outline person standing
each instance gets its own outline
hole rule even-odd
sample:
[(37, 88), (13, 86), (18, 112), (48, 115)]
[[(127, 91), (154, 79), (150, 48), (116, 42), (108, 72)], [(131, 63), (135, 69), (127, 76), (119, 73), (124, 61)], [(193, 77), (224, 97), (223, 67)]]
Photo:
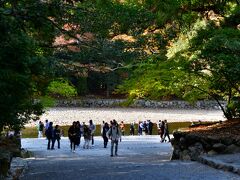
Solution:
[(72, 152), (75, 152), (76, 144), (77, 133), (76, 122), (74, 121), (72, 125), (72, 127), (71, 125), (68, 131), (68, 135), (70, 142), (70, 147)]
[(47, 148), (49, 151), (51, 145), (51, 149), (54, 149), (54, 144), (53, 129), (53, 122), (50, 122), (48, 128), (48, 130), (47, 128), (45, 133), (48, 141), (48, 145)]
[(55, 141), (57, 140), (58, 145), (58, 149), (60, 149), (60, 143), (61, 135), (61, 131), (59, 127), (59, 125), (56, 125), (53, 131), (53, 149), (54, 147)]
[(138, 127), (138, 135), (142, 135), (143, 123), (140, 121), (139, 120)]
[(105, 121), (102, 121), (101, 128), (101, 135), (103, 135), (103, 128), (105, 124)]
[(43, 136), (44, 125), (40, 120), (37, 128), (38, 128), (38, 138), (42, 138)]
[(130, 128), (130, 135), (134, 135), (134, 131), (135, 131), (134, 127), (134, 123), (135, 122), (131, 123)]
[(121, 121), (120, 126), (121, 132), (124, 137), (125, 129), (125, 125), (123, 121)]
[(115, 156), (118, 156), (118, 146), (119, 138), (121, 142), (121, 132), (116, 121), (117, 120), (113, 120), (112, 125), (108, 131), (107, 134), (108, 139), (111, 139), (111, 156), (110, 154), (111, 158), (113, 156), (113, 152), (114, 146), (115, 144)]
[(94, 133), (96, 129), (95, 125), (94, 125), (92, 120), (89, 120), (89, 128), (91, 132), (91, 134), (92, 146), (94, 146)]
[(145, 120), (142, 124), (142, 133), (143, 135), (147, 135), (148, 133), (147, 124)]
[(149, 135), (152, 135), (153, 125), (154, 124), (150, 121), (152, 120), (148, 120), (148, 129)]
[(161, 120), (159, 120), (157, 125), (158, 131), (158, 135), (162, 134), (161, 133)]
[(104, 142), (104, 148), (106, 148), (108, 143), (108, 140), (107, 133), (109, 129), (109, 126), (107, 122), (106, 122), (103, 127), (102, 134), (102, 135)]
[(45, 128), (44, 126), (45, 130), (45, 136), (47, 136), (46, 133), (47, 128), (48, 130), (49, 124), (48, 119), (46, 119), (45, 122)]

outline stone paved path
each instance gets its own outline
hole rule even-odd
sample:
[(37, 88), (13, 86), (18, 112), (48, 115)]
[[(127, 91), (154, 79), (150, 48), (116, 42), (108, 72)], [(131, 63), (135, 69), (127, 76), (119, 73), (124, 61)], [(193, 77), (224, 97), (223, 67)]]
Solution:
[[(222, 111), (218, 110), (194, 110), (172, 109), (151, 109), (129, 108), (52, 108), (47, 110), (45, 114), (41, 117), (42, 122), (46, 120), (44, 119), (48, 119), (55, 124), (63, 125), (67, 125), (72, 124), (73, 121), (87, 122), (91, 119), (97, 124), (101, 124), (103, 120), (108, 122), (113, 119), (115, 119), (119, 122), (123, 120), (126, 123), (130, 123), (134, 121), (137, 123), (139, 120), (141, 121), (149, 119), (156, 123), (160, 119), (166, 119), (170, 122), (183, 121), (199, 121), (197, 120), (206, 121), (215, 121), (224, 120)], [(26, 126), (34, 126), (35, 124), (33, 121)]]
[(110, 148), (104, 149), (102, 143), (101, 137), (95, 137), (95, 146), (91, 149), (82, 149), (81, 147), (74, 153), (70, 152), (69, 147), (69, 143), (67, 138), (62, 139), (61, 149), (51, 150), (52, 151), (46, 150), (47, 141), (44, 139), (22, 139), (22, 146), (34, 152), (35, 157), (27, 160), (28, 167), (24, 173), (22, 180), (41, 180), (45, 179), (54, 180), (76, 180), (80, 179), (89, 180), (121, 180), (125, 179), (130, 180), (240, 180), (239, 176), (235, 174), (215, 169), (195, 162), (187, 161), (169, 161), (171, 153), (171, 145), (168, 143), (159, 143), (159, 139), (158, 136), (129, 136), (127, 137), (123, 137), (123, 141), (119, 145), (119, 157), (110, 157)]

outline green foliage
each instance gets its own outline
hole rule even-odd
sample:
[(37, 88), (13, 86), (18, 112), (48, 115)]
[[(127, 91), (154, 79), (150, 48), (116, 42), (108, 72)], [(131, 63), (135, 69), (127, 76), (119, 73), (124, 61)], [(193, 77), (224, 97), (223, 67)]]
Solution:
[[(137, 68), (134, 69), (133, 74), (123, 85), (119, 86), (118, 91), (123, 92), (128, 94), (130, 98), (145, 98), (158, 99), (170, 95), (174, 95), (192, 102), (201, 99), (211, 98), (219, 102), (219, 100), (227, 100), (228, 104), (226, 108), (220, 105), (227, 119), (239, 117), (238, 108), (239, 97), (240, 67), (240, 55), (239, 51), (240, 47), (240, 31), (236, 28), (238, 24), (236, 20), (239, 19), (239, 9), (233, 1), (226, 6), (226, 1), (213, 2), (203, 1), (200, 3), (197, 1), (179, 1), (179, 7), (178, 11), (181, 12), (184, 6), (185, 12), (179, 17), (174, 17), (172, 24), (179, 24), (179, 29), (175, 29), (175, 36), (174, 39), (168, 39), (170, 45), (167, 48), (166, 57), (157, 55), (156, 58), (148, 57), (145, 61), (138, 64)], [(209, 14), (204, 14), (202, 10), (208, 10)], [(171, 36), (174, 33), (166, 31), (162, 32), (167, 33)], [(210, 20), (206, 20), (205, 16), (209, 16)], [(212, 10), (219, 14), (214, 14)], [(171, 21), (168, 17), (167, 19)]]
[[(40, 94), (44, 87), (43, 85), (48, 78), (49, 68), (51, 64), (49, 61), (52, 53), (52, 43), (57, 33), (58, 25), (61, 27), (61, 23), (57, 17), (61, 19), (59, 11), (62, 6), (55, 1), (51, 1), (45, 2), (32, 0), (14, 1), (7, 0), (0, 3), (0, 41), (2, 42), (0, 45), (0, 110), (1, 114), (0, 121), (0, 133), (4, 127), (18, 131), (30, 120), (37, 120), (39, 116), (43, 113), (43, 108), (42, 104), (35, 100), (36, 94)], [(53, 18), (56, 17), (54, 23), (51, 18)], [(67, 11), (63, 11), (60, 13), (64, 13)]]
[(55, 104), (55, 99), (49, 96), (41, 96), (43, 97), (39, 97), (40, 102), (43, 106), (45, 108), (53, 107)]
[[(1, 113), (0, 122), (0, 131), (6, 126), (18, 130), (31, 119), (36, 119), (42, 112), (42, 105), (33, 100), (37, 96), (46, 94), (46, 86), (52, 78), (71, 76), (77, 77), (81, 76), (86, 77), (91, 70), (102, 74), (98, 78), (103, 79), (103, 83), (107, 84), (107, 91), (112, 90), (121, 82), (120, 78), (121, 72), (125, 72), (130, 76), (125, 84), (121, 85), (118, 91), (129, 94), (131, 98), (142, 98), (159, 99), (163, 97), (176, 96), (192, 101), (199, 99), (211, 98), (217, 101), (224, 99), (228, 101), (228, 107), (221, 107), (227, 118), (238, 117), (240, 62), (239, 26), (240, 12), (239, 1), (233, 0), (164, 0), (147, 0), (143, 1), (131, 0), (120, 1), (114, 0), (93, 0), (76, 2), (72, 4), (67, 1), (61, 1), (51, 0), (47, 1), (25, 0), (20, 1), (6, 0), (0, 2), (0, 109)], [(52, 81), (48, 88), (49, 94), (58, 96), (71, 97), (76, 95), (76, 91), (66, 80)], [(54, 43), (55, 38), (61, 36), (67, 41), (74, 42), (70, 46)], [(79, 93), (85, 93), (86, 82), (79, 80), (78, 89)], [(75, 46), (75, 51), (71, 50), (71, 46)]]
[(16, 130), (19, 130), (28, 120), (32, 119), (36, 119), (42, 112), (40, 104), (34, 102), (33, 97), (33, 90), (34, 82), (31, 77), (36, 73), (34, 68), (37, 62), (36, 59), (42, 59), (37, 57), (35, 53), (35, 49), (36, 47), (34, 41), (18, 28), (18, 25), (14, 19), (5, 16), (0, 13), (0, 31), (1, 35), (0, 39), (2, 43), (1, 42), (0, 49), (0, 92), (0, 109), (1, 113), (0, 122), (0, 132), (3, 127), (7, 126)]
[(134, 99), (133, 98), (129, 98), (123, 102), (122, 101), (119, 105), (123, 107), (127, 107), (131, 105), (134, 101)]
[(50, 83), (47, 89), (48, 95), (52, 96), (53, 97), (63, 97), (67, 98), (76, 96), (77, 95), (77, 91), (67, 80), (63, 79), (56, 79), (58, 80), (54, 80), (51, 82)]
[(87, 82), (87, 78), (85, 77), (81, 77), (77, 79), (77, 87), (76, 85), (78, 95), (86, 95), (88, 91)]

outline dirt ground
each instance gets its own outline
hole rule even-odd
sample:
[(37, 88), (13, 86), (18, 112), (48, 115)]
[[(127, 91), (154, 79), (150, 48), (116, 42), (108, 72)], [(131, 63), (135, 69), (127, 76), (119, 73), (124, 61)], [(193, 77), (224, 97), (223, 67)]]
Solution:
[(192, 127), (187, 130), (189, 132), (197, 134), (197, 135), (210, 136), (217, 138), (222, 138), (227, 137), (225, 138), (239, 139), (240, 137), (240, 119), (236, 119), (232, 120), (229, 120), (217, 123), (215, 123), (208, 125), (196, 125), (196, 127)]

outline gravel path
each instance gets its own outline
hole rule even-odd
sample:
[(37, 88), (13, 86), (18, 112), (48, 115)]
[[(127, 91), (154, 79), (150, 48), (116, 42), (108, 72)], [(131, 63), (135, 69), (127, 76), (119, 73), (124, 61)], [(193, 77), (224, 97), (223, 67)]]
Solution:
[(169, 161), (171, 153), (171, 145), (168, 143), (159, 143), (159, 136), (128, 136), (122, 138), (122, 141), (119, 145), (119, 156), (110, 157), (110, 146), (106, 150), (103, 146), (102, 137), (95, 137), (95, 146), (91, 149), (82, 149), (82, 147), (77, 149), (76, 153), (70, 152), (68, 139), (64, 137), (61, 141), (61, 149), (51, 150), (47, 150), (47, 141), (44, 139), (22, 139), (22, 146), (33, 152), (35, 157), (27, 159), (28, 167), (20, 180), (40, 180), (44, 179), (53, 180), (73, 180), (77, 179), (92, 180), (121, 180), (125, 179), (132, 180), (209, 180), (239, 180), (239, 176), (235, 174), (219, 170), (214, 169), (208, 166), (200, 164), (196, 162), (186, 161)]
[[(224, 120), (222, 111), (218, 110), (193, 110), (171, 109), (154, 109), (118, 108), (51, 108), (42, 115), (40, 120), (45, 121), (45, 119), (49, 119), (51, 121), (55, 124), (63, 125), (67, 125), (72, 124), (73, 121), (88, 122), (91, 118), (96, 124), (100, 124), (103, 120), (108, 122), (113, 119), (120, 121), (124, 120), (125, 123), (129, 123), (134, 121), (136, 122), (145, 120), (149, 119), (156, 123), (160, 119), (166, 119), (170, 122), (191, 121), (199, 121), (197, 120), (206, 121), (215, 121)], [(34, 126), (35, 124), (33, 121), (26, 126)]]

